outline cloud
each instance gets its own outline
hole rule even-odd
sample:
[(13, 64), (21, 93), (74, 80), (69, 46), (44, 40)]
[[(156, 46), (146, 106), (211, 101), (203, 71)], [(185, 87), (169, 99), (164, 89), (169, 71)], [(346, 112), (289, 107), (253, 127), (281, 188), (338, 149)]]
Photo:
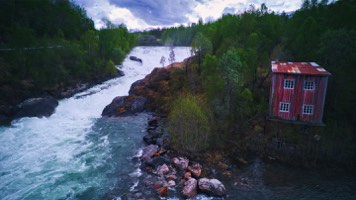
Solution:
[(271, 10), (278, 12), (284, 11), (288, 12), (296, 10), (301, 6), (302, 0), (99, 0), (71, 0), (85, 9), (86, 9), (88, 16), (92, 18), (95, 24), (96, 28), (100, 29), (105, 26), (105, 20), (109, 20), (115, 24), (124, 24), (130, 29), (141, 29), (163, 27), (178, 26), (180, 23), (186, 25), (192, 23), (197, 23), (199, 19), (203, 19), (204, 22), (213, 21), (228, 13), (233, 14), (249, 9), (250, 5), (254, 5), (258, 9), (263, 2)]
[(131, 11), (134, 16), (143, 20), (147, 23), (153, 25), (164, 25), (162, 26), (171, 25), (177, 23), (179, 24), (188, 22), (188, 18), (186, 14), (192, 12), (193, 8), (199, 1), (185, 0), (134, 0), (136, 1), (130, 0), (110, 0), (110, 3), (119, 7), (126, 8)]
[(224, 9), (222, 13), (223, 14), (234, 14), (236, 11), (236, 9), (232, 7), (228, 7), (224, 8)]
[(74, 0), (74, 2), (82, 7), (86, 10), (87, 14), (94, 22), (97, 29), (105, 27), (106, 19), (113, 23), (117, 25), (121, 24), (125, 24), (129, 29), (145, 29), (151, 26), (143, 20), (133, 15), (133, 14), (129, 9), (125, 8), (119, 7), (110, 3), (109, 0), (101, 0), (99, 4), (97, 0)]

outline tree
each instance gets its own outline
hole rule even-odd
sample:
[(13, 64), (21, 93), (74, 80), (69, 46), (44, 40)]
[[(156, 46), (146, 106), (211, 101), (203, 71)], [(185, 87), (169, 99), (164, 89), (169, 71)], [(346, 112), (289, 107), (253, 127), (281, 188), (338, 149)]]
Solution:
[(311, 2), (308, 0), (304, 0), (303, 5), (302, 3), (302, 8), (300, 8), (305, 10), (310, 8), (311, 6)]
[(225, 82), (226, 88), (226, 94), (225, 101), (227, 105), (229, 110), (230, 110), (234, 95), (235, 90), (239, 90), (243, 84), (243, 70), (244, 66), (242, 60), (241, 62), (240, 56), (236, 50), (228, 50), (222, 57), (220, 61), (220, 63), (222, 70), (222, 75)]
[(171, 48), (168, 60), (171, 64), (174, 62), (175, 62), (175, 57), (174, 48)]
[(207, 53), (211, 53), (212, 49), (212, 44), (210, 40), (200, 32), (198, 32), (195, 36), (193, 40), (191, 45), (193, 50), (194, 54), (198, 56), (198, 63), (200, 69), (201, 61)]
[(161, 63), (163, 68), (165, 65), (166, 59), (163, 55), (160, 60), (160, 65)]

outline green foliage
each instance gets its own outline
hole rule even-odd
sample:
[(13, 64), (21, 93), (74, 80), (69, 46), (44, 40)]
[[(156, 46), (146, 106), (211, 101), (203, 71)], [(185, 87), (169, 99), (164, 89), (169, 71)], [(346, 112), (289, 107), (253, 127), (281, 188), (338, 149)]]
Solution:
[(135, 43), (135, 37), (123, 26), (111, 26), (110, 29), (95, 30), (93, 21), (87, 17), (84, 10), (69, 1), (34, 0), (28, 1), (15, 0), (2, 2), (0, 8), (0, 57), (2, 73), (0, 77), (0, 82), (5, 82), (10, 85), (14, 85), (18, 82), (25, 81), (33, 83), (39, 89), (47, 89), (53, 87), (65, 86), (80, 81), (86, 81), (94, 79), (99, 79), (113, 75), (116, 71), (114, 63), (118, 64), (121, 63), (125, 56), (131, 49)]
[(193, 96), (187, 95), (187, 96), (177, 99), (173, 104), (172, 110), (169, 116), (169, 131), (171, 138), (171, 140), (176, 149), (188, 152), (195, 152), (204, 150), (209, 147), (209, 142), (211, 134), (209, 123), (209, 116), (208, 112), (204, 108), (204, 102), (199, 97)]
[(212, 49), (212, 44), (209, 39), (200, 32), (198, 32), (195, 36), (193, 40), (191, 45), (192, 47), (193, 52), (194, 52), (200, 56), (203, 57), (208, 53), (211, 53)]
[(208, 95), (208, 96), (211, 101), (215, 99), (218, 97), (223, 95), (224, 87), (225, 85), (223, 79), (222, 79), (217, 75), (221, 73), (220, 68), (219, 59), (215, 56), (208, 54), (204, 59), (202, 76), (203, 84), (204, 89)]
[[(219, 124), (221, 132), (231, 132), (240, 135), (247, 131), (248, 123), (258, 119), (263, 120), (268, 107), (269, 83), (270, 60), (291, 61), (315, 61), (324, 67), (333, 74), (329, 79), (324, 118), (327, 127), (320, 132), (322, 144), (320, 151), (329, 152), (329, 157), (336, 156), (337, 149), (344, 152), (342, 161), (352, 157), (352, 144), (356, 137), (353, 125), (356, 121), (355, 107), (356, 95), (354, 76), (356, 72), (356, 23), (351, 19), (356, 19), (356, 4), (354, 0), (347, 0), (335, 1), (329, 4), (327, 0), (318, 1), (314, 0), (305, 0), (301, 8), (292, 15), (278, 14), (269, 11), (265, 4), (259, 10), (253, 7), (243, 13), (235, 15), (225, 15), (220, 19), (212, 23), (193, 25), (189, 27), (170, 28), (162, 31), (161, 39), (175, 43), (184, 32), (188, 34), (195, 50), (198, 46), (194, 37), (203, 37), (212, 44), (212, 51), (202, 59), (201, 77), (203, 88), (201, 92), (207, 95), (208, 104)], [(345, 133), (345, 137), (336, 137), (340, 131)], [(305, 141), (295, 139), (296, 143)]]
[(99, 44), (100, 54), (103, 58), (108, 59), (110, 59), (114, 61), (114, 63), (121, 63), (125, 57), (127, 52), (131, 49), (134, 43), (134, 36), (129, 34), (127, 28), (121, 25), (117, 27), (116, 27), (112, 25), (107, 29), (103, 29), (99, 31)]

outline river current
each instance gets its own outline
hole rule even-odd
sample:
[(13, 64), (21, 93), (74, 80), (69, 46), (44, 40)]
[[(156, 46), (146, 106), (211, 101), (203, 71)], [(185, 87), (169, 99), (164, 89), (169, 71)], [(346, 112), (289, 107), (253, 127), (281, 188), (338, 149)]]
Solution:
[[(101, 113), (105, 106), (109, 104), (115, 96), (127, 95), (132, 83), (143, 78), (152, 71), (154, 67), (161, 67), (160, 60), (163, 55), (168, 60), (170, 51), (169, 47), (136, 47), (129, 54), (121, 66), (125, 76), (107, 81), (73, 97), (61, 100), (54, 114), (48, 118), (23, 118), (12, 123), (12, 127), (0, 127), (0, 200), (27, 199), (111, 199), (128, 192), (135, 183), (135, 176), (139, 176), (138, 163), (134, 157), (143, 145), (142, 139), (146, 126), (148, 114), (141, 114), (136, 116), (121, 118), (101, 118)], [(181, 61), (190, 56), (190, 47), (174, 47), (175, 61)], [(127, 58), (132, 55), (144, 60), (142, 64)]]
[[(127, 95), (132, 83), (150, 73), (154, 67), (160, 67), (161, 56), (169, 57), (170, 48), (166, 47), (136, 47), (130, 53), (121, 66), (125, 76), (107, 81), (91, 88), (70, 98), (61, 100), (54, 114), (48, 118), (23, 118), (13, 122), (11, 127), (0, 127), (0, 200), (11, 200), (24, 199), (28, 200), (49, 199), (125, 199), (126, 194), (133, 190), (140, 179), (139, 160), (140, 149), (143, 145), (142, 138), (145, 133), (146, 124), (149, 114), (145, 113), (134, 116), (119, 118), (101, 118), (101, 113), (105, 106), (109, 104), (115, 96)], [(235, 180), (221, 179), (227, 185), (228, 193), (226, 199), (342, 199), (356, 199), (356, 183), (355, 176), (342, 173), (329, 173), (290, 168), (276, 164), (265, 163), (257, 158), (244, 167), (233, 166), (238, 177), (237, 182), (246, 184), (236, 184)], [(181, 61), (190, 55), (190, 47), (174, 47), (176, 61)], [(127, 59), (132, 55), (143, 59), (143, 64)], [(196, 199), (219, 199), (201, 195)], [(177, 195), (167, 199), (180, 199)]]

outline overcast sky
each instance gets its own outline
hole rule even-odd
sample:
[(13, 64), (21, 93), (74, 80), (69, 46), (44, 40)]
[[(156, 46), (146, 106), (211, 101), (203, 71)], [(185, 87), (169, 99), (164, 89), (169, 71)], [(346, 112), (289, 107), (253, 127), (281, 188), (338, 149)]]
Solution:
[(224, 14), (229, 13), (233, 14), (248, 9), (251, 5), (255, 5), (258, 9), (262, 3), (265, 3), (269, 9), (278, 12), (289, 12), (299, 9), (302, 3), (302, 0), (72, 0), (87, 11), (87, 15), (94, 21), (97, 29), (102, 28), (105, 24), (105, 20), (108, 20), (115, 24), (125, 24), (129, 30), (138, 29), (142, 30), (148, 28), (167, 27), (176, 26), (181, 24), (186, 25), (197, 22), (201, 17), (204, 22), (216, 20)]

